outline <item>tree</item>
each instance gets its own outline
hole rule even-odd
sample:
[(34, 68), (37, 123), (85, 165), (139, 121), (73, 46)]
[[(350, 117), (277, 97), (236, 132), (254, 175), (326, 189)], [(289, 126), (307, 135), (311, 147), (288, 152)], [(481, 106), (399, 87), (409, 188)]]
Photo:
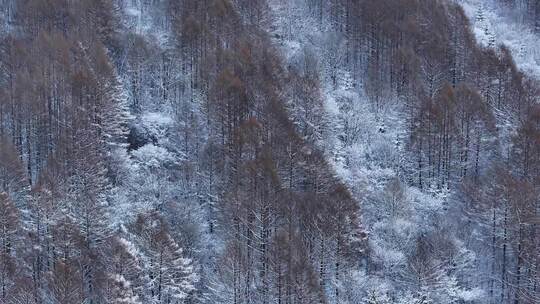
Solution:
[(113, 275), (109, 278), (109, 282), (110, 294), (108, 299), (108, 303), (115, 304), (138, 304), (143, 303), (139, 299), (133, 292), (131, 288), (130, 284), (122, 275)]
[(4, 137), (0, 137), (0, 192), (4, 192), (14, 198), (18, 204), (22, 204), (24, 196), (28, 189), (28, 182), (25, 177), (25, 172), (20, 160), (18, 153), (8, 138)]
[(391, 217), (395, 218), (402, 215), (407, 212), (405, 205), (406, 195), (405, 191), (404, 186), (398, 177), (394, 177), (386, 184), (385, 188), (385, 192), (383, 197), (385, 205)]
[(16, 258), (18, 249), (19, 235), (19, 218), (18, 211), (5, 192), (0, 192), (0, 298), (2, 302), (7, 301), (8, 297), (12, 295), (12, 291), (16, 282), (16, 270), (19, 262)]
[(87, 291), (89, 281), (87, 275), (87, 269), (83, 265), (87, 263), (82, 255), (84, 240), (83, 236), (79, 231), (77, 224), (69, 215), (64, 215), (57, 219), (55, 224), (51, 229), (52, 238), (53, 242), (52, 246), (54, 251), (50, 253), (53, 259), (53, 266), (47, 278), (47, 282), (51, 287), (50, 292), (50, 296), (54, 298), (59, 302), (65, 304), (69, 303), (90, 300)]
[(198, 279), (192, 260), (184, 256), (183, 250), (176, 242), (169, 233), (167, 225), (158, 214), (153, 213), (146, 215), (141, 214), (135, 223), (134, 232), (138, 237), (141, 245), (144, 250), (143, 260), (145, 261), (146, 271), (148, 270), (150, 299), (158, 303), (175, 303), (189, 298), (190, 294), (194, 289), (194, 285)]

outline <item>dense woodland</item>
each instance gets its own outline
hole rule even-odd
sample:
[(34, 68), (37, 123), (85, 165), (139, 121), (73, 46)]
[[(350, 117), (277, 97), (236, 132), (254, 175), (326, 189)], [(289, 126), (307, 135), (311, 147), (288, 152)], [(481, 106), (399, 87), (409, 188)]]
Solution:
[(515, 13), (520, 22), (527, 23), (532, 27), (534, 31), (539, 32), (540, 30), (540, 2), (533, 0), (496, 0), (495, 2), (501, 3), (503, 8), (509, 10), (509, 12)]
[[(480, 46), (460, 1), (437, 0), (0, 0), (0, 304), (153, 303), (307, 304), (320, 303), (353, 304), (540, 303), (540, 81), (520, 70), (506, 45)], [(538, 34), (540, 27), (540, 2), (493, 0)]]

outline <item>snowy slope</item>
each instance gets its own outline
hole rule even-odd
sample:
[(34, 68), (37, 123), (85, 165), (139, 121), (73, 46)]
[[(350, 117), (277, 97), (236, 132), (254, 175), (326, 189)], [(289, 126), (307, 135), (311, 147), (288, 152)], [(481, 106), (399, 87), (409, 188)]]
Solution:
[[(401, 151), (400, 143), (405, 135), (399, 130), (405, 130), (399, 117), (400, 107), (395, 103), (391, 103), (380, 113), (375, 113), (366, 97), (361, 83), (355, 83), (349, 71), (339, 68), (334, 73), (336, 77), (335, 86), (331, 78), (332, 64), (326, 60), (334, 56), (343, 43), (329, 25), (325, 24), (321, 26), (319, 21), (312, 17), (306, 9), (304, 1), (269, 0), (274, 20), (273, 27), (270, 31), (276, 39), (276, 44), (280, 45), (283, 55), (289, 66), (302, 65), (306, 52), (313, 53), (318, 61), (320, 82), (324, 103), (324, 110), (329, 132), (325, 133), (322, 142), (318, 143), (326, 154), (329, 162), (333, 165), (340, 178), (346, 183), (351, 182), (356, 168), (350, 165), (346, 155), (357, 154), (364, 158), (371, 158), (375, 144), (388, 145), (397, 152)], [(358, 140), (351, 144), (346, 144), (339, 138), (342, 134), (344, 120), (359, 130)], [(351, 103), (352, 108), (344, 108), (343, 102)], [(303, 22), (294, 22), (301, 19)]]
[(511, 51), (517, 66), (527, 74), (537, 79), (540, 79), (540, 38), (531, 28), (524, 24), (520, 24), (517, 18), (511, 16), (511, 13), (500, 7), (492, 0), (458, 0), (457, 2), (463, 7), (472, 24), (475, 35), (479, 43), (487, 47), (493, 47), (503, 44), (507, 46)]
[[(320, 74), (321, 89), (324, 101), (324, 114), (327, 124), (327, 131), (319, 145), (334, 168), (338, 176), (346, 185), (360, 203), (362, 211), (362, 220), (370, 234), (370, 246), (373, 260), (384, 266), (379, 273), (369, 274), (359, 271), (355, 277), (353, 285), (358, 284), (366, 287), (364, 292), (372, 292), (383, 298), (385, 294), (397, 290), (401, 294), (411, 286), (403, 286), (403, 282), (396, 281), (396, 277), (409, 274), (400, 273), (407, 263), (407, 255), (419, 234), (432, 230), (438, 220), (448, 213), (447, 204), (450, 194), (443, 190), (420, 190), (414, 187), (407, 186), (400, 176), (401, 167), (405, 162), (405, 144), (408, 134), (401, 103), (389, 97), (382, 110), (376, 111), (365, 94), (362, 83), (356, 83), (348, 71), (342, 68), (332, 72), (333, 64), (329, 58), (339, 57), (340, 40), (328, 24), (322, 24), (311, 15), (304, 1), (270, 0), (274, 21), (271, 32), (276, 44), (280, 46), (288, 66), (301, 65), (306, 52), (315, 53)], [(396, 216), (390, 215), (385, 208), (385, 194), (390, 184), (397, 180), (403, 189), (406, 203), (400, 207), (400, 214)], [(469, 301), (482, 297), (482, 291), (476, 288), (467, 290), (458, 288), (455, 292), (459, 298)], [(346, 123), (349, 128), (358, 130), (354, 140), (349, 142), (342, 141)], [(463, 249), (463, 253), (472, 264), (475, 258), (473, 252)], [(337, 81), (332, 80), (332, 75), (337, 75)], [(455, 278), (448, 277), (449, 282)], [(405, 296), (402, 301), (408, 302)], [(346, 66), (340, 62), (339, 66)]]
[[(330, 26), (325, 25), (321, 28), (318, 21), (313, 18), (305, 8), (304, 1), (269, 0), (275, 21), (271, 30), (289, 66), (301, 64), (299, 58), (304, 56), (305, 49), (314, 52), (319, 61), (321, 85), (324, 102), (324, 112), (328, 125), (328, 130), (319, 145), (324, 151), (328, 160), (334, 167), (338, 175), (350, 188), (354, 193), (360, 185), (364, 186), (369, 185), (369, 191), (374, 191), (384, 185), (389, 178), (398, 175), (398, 167), (405, 151), (403, 146), (407, 136), (405, 122), (402, 115), (403, 111), (398, 101), (391, 101), (379, 112), (375, 111), (366, 96), (361, 83), (355, 83), (349, 72), (339, 67), (337, 73), (337, 85), (333, 84), (330, 78), (329, 66), (325, 61), (330, 55), (328, 39), (333, 39)], [(344, 143), (341, 139), (345, 121), (359, 130), (356, 140), (351, 143)], [(351, 107), (343, 107), (343, 100), (347, 100)], [(411, 194), (421, 195), (419, 191), (411, 190)], [(442, 206), (442, 201), (436, 200), (435, 205)], [(295, 23), (294, 20), (303, 20)]]

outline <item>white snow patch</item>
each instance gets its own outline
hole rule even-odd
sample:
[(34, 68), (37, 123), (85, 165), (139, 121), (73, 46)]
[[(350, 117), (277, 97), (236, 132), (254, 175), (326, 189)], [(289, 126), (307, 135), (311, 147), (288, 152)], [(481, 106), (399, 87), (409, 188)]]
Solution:
[(133, 151), (132, 155), (136, 160), (139, 165), (152, 169), (157, 169), (161, 168), (165, 164), (176, 163), (176, 156), (163, 147), (156, 146), (152, 144), (147, 144), (142, 147), (134, 151)]
[(465, 301), (470, 302), (480, 300), (485, 298), (486, 296), (485, 292), (482, 289), (478, 288), (473, 288), (475, 289), (465, 290), (460, 290), (458, 293), (460, 298)]

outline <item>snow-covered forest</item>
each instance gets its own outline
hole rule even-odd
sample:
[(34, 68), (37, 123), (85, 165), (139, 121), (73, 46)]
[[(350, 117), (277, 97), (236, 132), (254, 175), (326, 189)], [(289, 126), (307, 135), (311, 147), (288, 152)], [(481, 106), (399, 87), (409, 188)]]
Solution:
[(540, 303), (540, 4), (538, 0), (0, 0), (0, 304), (536, 304)]

